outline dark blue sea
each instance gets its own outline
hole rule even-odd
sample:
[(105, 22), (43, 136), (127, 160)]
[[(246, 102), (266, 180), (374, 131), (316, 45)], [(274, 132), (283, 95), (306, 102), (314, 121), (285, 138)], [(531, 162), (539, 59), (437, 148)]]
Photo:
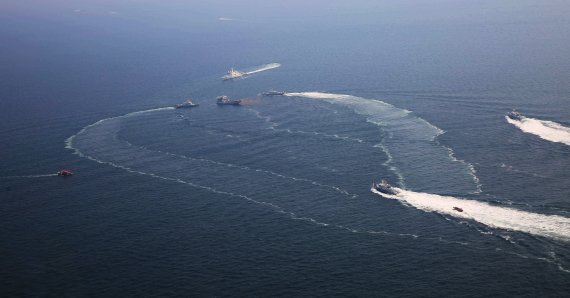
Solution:
[[(570, 42), (570, 5), (563, 1), (258, 1), (196, 3), (192, 1), (9, 1), (0, 5), (0, 295), (6, 297), (324, 296), (397, 297), (568, 297), (570, 290)], [(371, 191), (371, 183), (387, 179), (398, 191), (391, 196)], [(214, 99), (223, 94), (242, 101), (240, 106), (218, 106)], [(221, 78), (231, 67), (251, 75), (224, 82)], [(184, 109), (172, 108), (190, 98), (200, 107)], [(285, 96), (262, 96), (271, 89), (285, 91)], [(59, 178), (55, 172), (69, 168), (75, 175)], [(523, 119), (505, 117), (515, 109)]]

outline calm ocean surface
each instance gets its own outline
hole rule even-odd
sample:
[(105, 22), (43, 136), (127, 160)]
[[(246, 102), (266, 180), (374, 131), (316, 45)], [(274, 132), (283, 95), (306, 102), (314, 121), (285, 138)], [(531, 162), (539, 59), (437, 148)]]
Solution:
[[(570, 5), (562, 1), (480, 1), (462, 4), (451, 1), (367, 2), (260, 2), (195, 4), (116, 1), (43, 4), (0, 3), (0, 101), (0, 223), (2, 227), (0, 251), (0, 290), (4, 296), (252, 296), (565, 297), (570, 291), (570, 37)], [(251, 72), (271, 62), (282, 66), (224, 83), (220, 78), (230, 67)], [(370, 191), (371, 182), (386, 179), (404, 191), (388, 199)], [(242, 99), (242, 106), (216, 106), (215, 97), (221, 95)], [(508, 121), (504, 116), (515, 108), (526, 117), (523, 121)], [(191, 109), (171, 108), (189, 98), (201, 106)], [(264, 97), (259, 94), (271, 89), (288, 91), (287, 96)], [(76, 175), (64, 179), (51, 174), (68, 167)], [(463, 207), (464, 213), (452, 211), (453, 206)]]

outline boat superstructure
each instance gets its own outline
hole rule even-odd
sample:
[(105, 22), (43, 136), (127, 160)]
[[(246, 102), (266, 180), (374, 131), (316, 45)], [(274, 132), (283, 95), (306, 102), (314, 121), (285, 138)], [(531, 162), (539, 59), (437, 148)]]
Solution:
[(272, 90), (262, 93), (263, 96), (282, 96), (286, 94), (286, 92), (284, 91), (279, 91)]
[(233, 79), (242, 77), (247, 75), (247, 73), (244, 73), (234, 69), (235, 68), (231, 68), (227, 73), (226, 75), (221, 78), (224, 80), (231, 80)]
[(199, 104), (197, 104), (193, 103), (191, 99), (189, 99), (183, 103), (179, 104), (178, 104), (174, 107), (178, 109), (183, 108), (190, 108), (199, 106)]
[(518, 112), (517, 112), (513, 110), (507, 114), (507, 117), (511, 119), (511, 120), (522, 121), (524, 118), (524, 116)]
[(381, 180), (381, 182), (377, 183), (373, 183), (372, 186), (373, 189), (384, 194), (393, 195), (394, 195), (398, 194), (398, 190), (396, 189), (385, 180)]

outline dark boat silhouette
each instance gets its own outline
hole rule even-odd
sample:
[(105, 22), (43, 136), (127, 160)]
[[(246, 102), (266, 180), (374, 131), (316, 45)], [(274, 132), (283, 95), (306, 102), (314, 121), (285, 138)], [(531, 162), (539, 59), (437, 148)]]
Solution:
[(517, 112), (513, 110), (507, 114), (507, 117), (511, 119), (511, 120), (522, 121), (524, 118), (524, 116), (518, 112)]
[(391, 185), (385, 180), (381, 180), (381, 182), (377, 183), (373, 183), (372, 188), (375, 189), (375, 190), (385, 194), (394, 195), (398, 194), (398, 191)]

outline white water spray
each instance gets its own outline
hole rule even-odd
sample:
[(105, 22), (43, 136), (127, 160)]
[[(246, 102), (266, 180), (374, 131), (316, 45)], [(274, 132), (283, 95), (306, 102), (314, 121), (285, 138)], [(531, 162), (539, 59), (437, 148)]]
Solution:
[[(410, 191), (401, 189), (394, 187), (397, 193), (396, 195), (390, 195), (382, 193), (372, 188), (372, 192), (386, 198), (399, 200), (400, 202), (426, 212), (435, 212), (459, 218), (472, 220), (493, 228), (523, 232), (533, 235), (547, 237), (559, 240), (570, 241), (570, 218), (556, 215), (548, 215), (530, 212), (504, 207), (491, 205), (487, 203), (474, 200), (462, 199), (450, 196), (444, 196), (433, 194)], [(464, 212), (454, 211), (454, 207), (460, 207)]]
[(508, 122), (509, 123), (517, 127), (526, 133), (533, 134), (545, 140), (553, 142), (562, 143), (570, 146), (570, 128), (564, 126), (560, 124), (555, 122), (542, 120), (533, 118), (524, 117), (520, 120), (516, 120), (505, 117)]

